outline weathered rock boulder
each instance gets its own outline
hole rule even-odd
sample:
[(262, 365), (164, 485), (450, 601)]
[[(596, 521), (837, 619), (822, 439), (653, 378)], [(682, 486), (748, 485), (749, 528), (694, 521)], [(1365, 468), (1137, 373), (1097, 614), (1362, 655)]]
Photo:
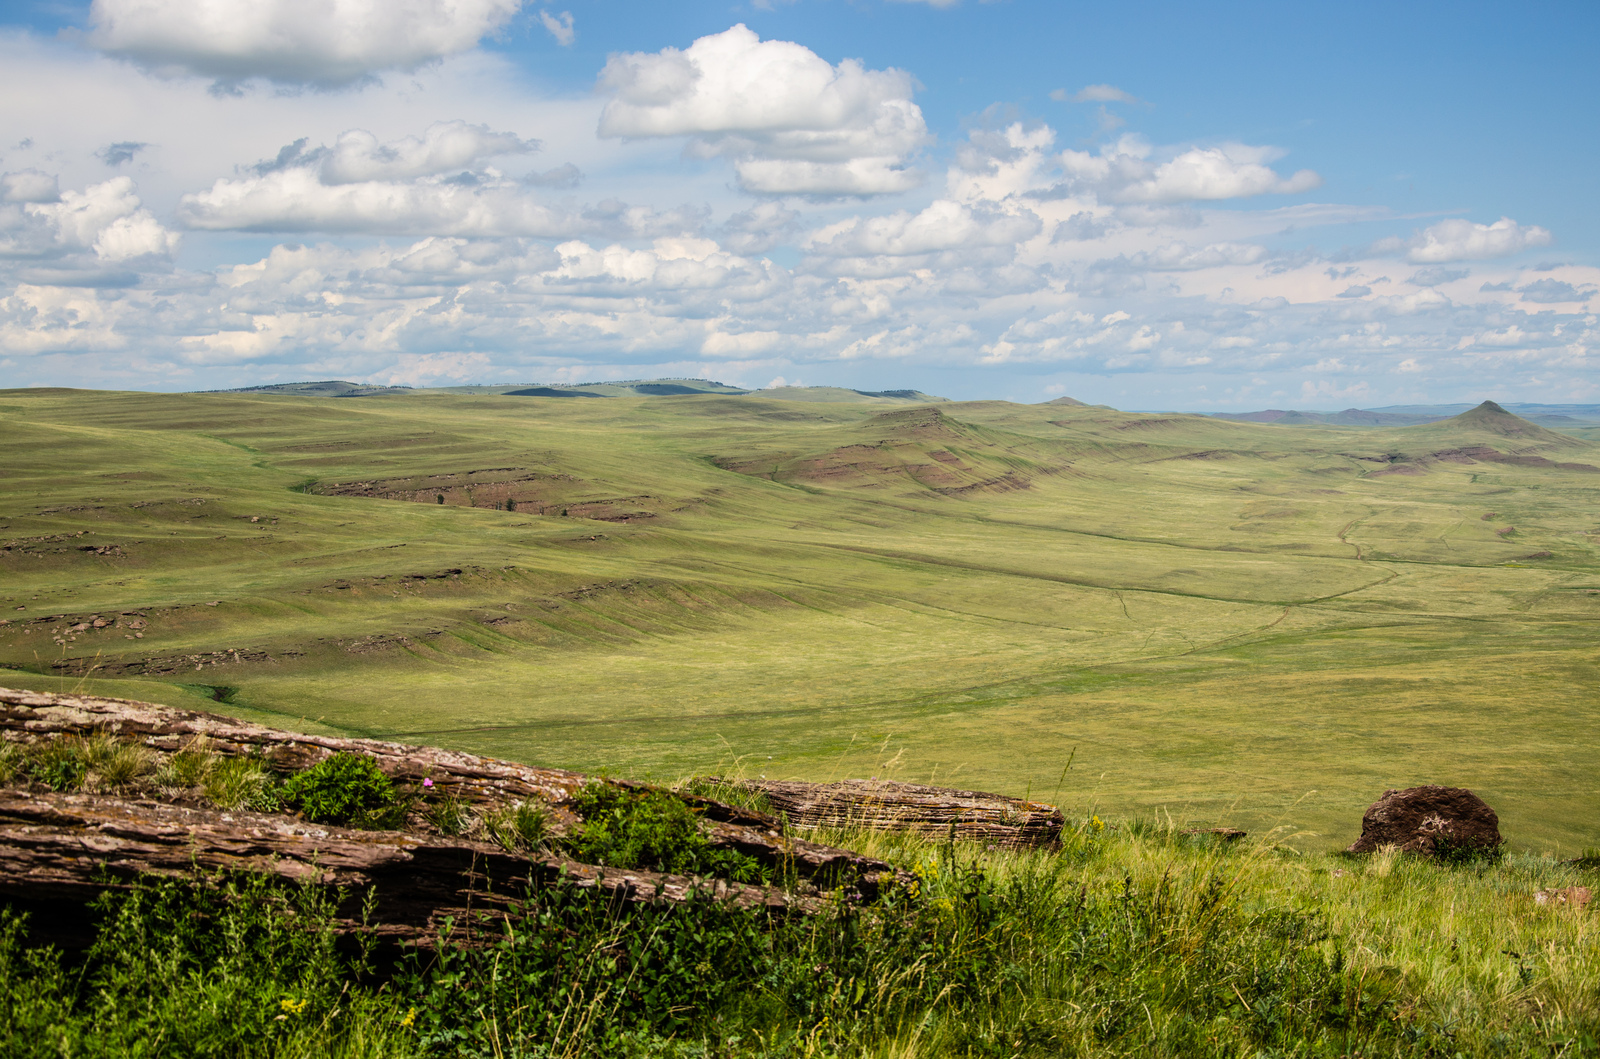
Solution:
[(1504, 841), (1499, 831), (1497, 814), (1485, 802), (1466, 789), (1432, 785), (1401, 790), (1389, 789), (1365, 811), (1361, 836), (1347, 850), (1353, 853), (1370, 853), (1386, 846), (1394, 846), (1402, 852), (1431, 856), (1462, 852), (1493, 853)]
[(763, 796), (773, 812), (792, 826), (810, 830), (818, 827), (910, 832), (1018, 849), (1051, 846), (1059, 843), (1064, 818), (1055, 806), (991, 793), (878, 780), (849, 779), (832, 783), (716, 780)]

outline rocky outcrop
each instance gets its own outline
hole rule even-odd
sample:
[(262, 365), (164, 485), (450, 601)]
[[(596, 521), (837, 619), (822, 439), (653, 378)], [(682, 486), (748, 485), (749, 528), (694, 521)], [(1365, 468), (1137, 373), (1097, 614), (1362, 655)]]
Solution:
[(1498, 816), (1486, 803), (1466, 789), (1429, 785), (1400, 790), (1391, 789), (1368, 808), (1363, 818), (1361, 836), (1347, 850), (1353, 853), (1370, 853), (1391, 846), (1403, 852), (1432, 856), (1466, 853), (1487, 854), (1498, 850), (1504, 841), (1498, 829)]
[[(439, 833), (415, 813), (402, 831), (362, 831), (313, 824), (285, 815), (231, 811), (129, 795), (64, 794), (0, 787), (0, 900), (73, 904), (139, 874), (169, 875), (223, 869), (266, 872), (282, 878), (358, 891), (376, 885), (383, 932), (398, 939), (427, 936), (447, 917), (457, 917), (469, 904), (480, 909), (514, 893), (517, 881), (562, 879), (630, 900), (682, 901), (694, 890), (746, 907), (807, 914), (823, 907), (822, 892), (836, 892), (845, 900), (872, 900), (888, 888), (911, 885), (912, 877), (881, 860), (787, 835), (779, 818), (692, 795), (679, 795), (706, 821), (708, 842), (761, 861), (782, 885), (756, 886), (586, 865), (555, 854), (507, 851), (498, 845)], [(455, 799), (481, 812), (530, 800), (548, 807), (556, 835), (579, 824), (571, 800), (590, 781), (643, 790), (645, 785), (508, 762), (434, 747), (296, 733), (210, 714), (121, 699), (51, 694), (0, 688), (0, 739), (25, 743), (101, 732), (165, 755), (198, 748), (221, 756), (254, 755), (282, 773), (300, 771), (340, 752), (369, 755), (402, 790)]]
[[(630, 902), (682, 902), (694, 891), (740, 907), (813, 914), (825, 901), (817, 892), (586, 865), (555, 854), (509, 852), (497, 845), (457, 837), (330, 827), (283, 816), (242, 811), (220, 811), (102, 796), (0, 790), (0, 898), (37, 911), (33, 935), (72, 945), (74, 925), (85, 918), (70, 912), (105, 890), (129, 885), (136, 877), (190, 878), (224, 870), (263, 873), (288, 881), (334, 888), (345, 895), (339, 910), (344, 930), (368, 929), (381, 943), (416, 942), (434, 938), (447, 921), (468, 930), (474, 913), (500, 913), (526, 892), (527, 883), (564, 883)], [(362, 901), (370, 889), (376, 898), (367, 927), (359, 927)]]
[(173, 753), (202, 738), (207, 750), (222, 755), (259, 754), (280, 772), (302, 771), (339, 751), (371, 755), (389, 777), (399, 783), (418, 784), (429, 778), (440, 794), (452, 794), (471, 805), (486, 806), (531, 799), (558, 806), (567, 801), (589, 779), (581, 773), (519, 765), (459, 752), (376, 740), (339, 738), (292, 732), (211, 714), (122, 699), (54, 694), (0, 688), (0, 738), (25, 741), (57, 735), (102, 732), (140, 743), (160, 753)]
[(773, 813), (794, 826), (900, 831), (979, 842), (1004, 848), (1029, 848), (1058, 844), (1064, 820), (1055, 806), (985, 792), (874, 780), (848, 780), (826, 784), (796, 782), (718, 781), (762, 795)]

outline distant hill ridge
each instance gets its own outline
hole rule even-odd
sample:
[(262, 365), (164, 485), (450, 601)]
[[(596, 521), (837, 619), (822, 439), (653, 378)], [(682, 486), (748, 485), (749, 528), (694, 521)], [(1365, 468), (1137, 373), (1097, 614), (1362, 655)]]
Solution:
[(1497, 404), (1487, 401), (1480, 405), (1393, 406), (1371, 409), (1350, 408), (1337, 412), (1272, 409), (1241, 413), (1210, 413), (1210, 417), (1226, 420), (1287, 425), (1380, 426), (1398, 427), (1440, 422), (1479, 410), (1489, 404), (1500, 412), (1518, 417), (1523, 421), (1543, 426), (1580, 426), (1600, 423), (1600, 405), (1561, 405), (1522, 403)]
[(270, 384), (218, 391), (202, 391), (214, 393), (276, 394), (302, 396), (356, 397), (424, 393), (442, 393), (549, 398), (597, 398), (635, 396), (747, 396), (794, 401), (862, 403), (940, 403), (948, 400), (913, 389), (866, 391), (837, 387), (786, 386), (760, 390), (741, 388), (711, 380), (692, 378), (664, 378), (658, 379), (558, 384), (512, 383), (423, 388), (372, 385), (333, 380)]

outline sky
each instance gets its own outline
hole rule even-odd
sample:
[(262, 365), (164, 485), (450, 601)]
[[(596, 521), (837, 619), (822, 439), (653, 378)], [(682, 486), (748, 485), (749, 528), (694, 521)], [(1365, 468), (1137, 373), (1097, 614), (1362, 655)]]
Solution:
[(693, 377), (747, 386), (828, 385), (1034, 402), (1065, 395), (1118, 407), (1224, 411), (1271, 407), (1321, 409), (1478, 400), (1600, 403), (1600, 119), (1600, 5), (1593, 3), (1077, 3), (1070, 0), (557, 0), (0, 0), (0, 387), (57, 386), (182, 391), (330, 378), (414, 386)]

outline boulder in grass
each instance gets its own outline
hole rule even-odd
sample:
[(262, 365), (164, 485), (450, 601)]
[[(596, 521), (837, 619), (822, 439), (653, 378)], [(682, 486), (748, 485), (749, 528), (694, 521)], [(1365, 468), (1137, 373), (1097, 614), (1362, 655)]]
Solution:
[(1535, 903), (1539, 905), (1566, 906), (1581, 908), (1588, 906), (1592, 900), (1592, 891), (1587, 887), (1573, 885), (1565, 888), (1539, 890), (1534, 895)]
[(1363, 818), (1361, 837), (1347, 849), (1352, 853), (1370, 853), (1391, 845), (1402, 852), (1434, 857), (1496, 854), (1504, 841), (1499, 831), (1497, 814), (1486, 803), (1466, 789), (1429, 785), (1400, 790), (1391, 789), (1368, 808)]

